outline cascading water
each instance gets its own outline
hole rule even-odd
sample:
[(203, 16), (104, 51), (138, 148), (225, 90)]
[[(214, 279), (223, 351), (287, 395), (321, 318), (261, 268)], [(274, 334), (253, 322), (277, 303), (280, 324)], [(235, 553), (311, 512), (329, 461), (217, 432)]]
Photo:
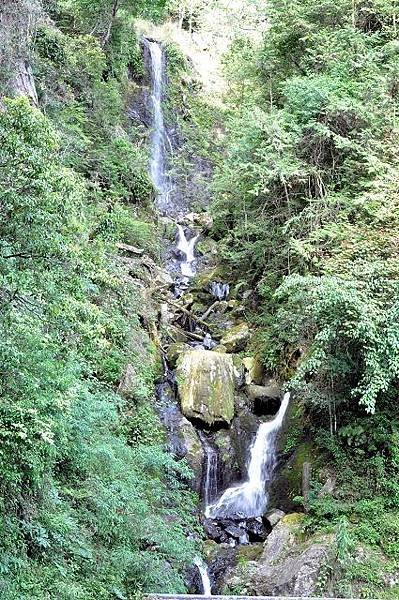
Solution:
[(161, 212), (167, 211), (167, 180), (165, 166), (165, 142), (166, 136), (162, 104), (164, 81), (164, 57), (161, 45), (157, 42), (149, 40), (145, 38), (144, 43), (150, 52), (151, 60), (152, 92), (151, 98), (153, 113), (153, 128), (151, 140), (151, 149), (152, 151), (150, 169), (152, 180), (158, 191), (157, 206)]
[(204, 596), (211, 596), (212, 594), (211, 588), (212, 587), (207, 567), (203, 560), (197, 557), (194, 562), (198, 569), (201, 579), (202, 587), (202, 591)]
[(266, 510), (268, 499), (267, 483), (271, 481), (276, 461), (276, 439), (283, 422), (290, 398), (290, 393), (285, 393), (280, 408), (273, 420), (261, 424), (259, 428), (250, 452), (250, 458), (248, 466), (248, 479), (242, 484), (228, 488), (216, 503), (209, 505), (206, 509), (206, 516), (212, 518), (225, 518), (229, 517), (248, 518), (261, 516)]
[(212, 282), (211, 285), (211, 292), (214, 297), (218, 300), (220, 301), (228, 298), (230, 292), (230, 288), (229, 284), (225, 283), (217, 282)]
[(184, 277), (190, 277), (194, 276), (195, 272), (193, 265), (195, 258), (195, 245), (198, 239), (198, 235), (194, 236), (188, 240), (185, 233), (184, 228), (179, 224), (177, 225), (178, 233), (178, 240), (177, 249), (182, 253), (186, 260), (181, 261), (181, 271)]
[(199, 435), (205, 455), (205, 472), (203, 478), (203, 496), (206, 507), (216, 498), (218, 491), (218, 454), (216, 450), (209, 441), (206, 435), (200, 431)]
[[(165, 142), (169, 142), (165, 126), (162, 103), (165, 74), (165, 65), (164, 54), (161, 44), (144, 38), (144, 44), (149, 51), (151, 60), (152, 95), (151, 96), (152, 104), (153, 122), (151, 142), (151, 160), (150, 171), (152, 180), (158, 191), (157, 202), (157, 207), (160, 212), (165, 215), (176, 213), (173, 207), (169, 206), (170, 183), (166, 171), (166, 161)], [(177, 248), (184, 257), (180, 262), (180, 267), (183, 277), (188, 279), (194, 276), (195, 246), (199, 235), (195, 235), (188, 239), (182, 226), (178, 224), (178, 241)], [(166, 382), (170, 373), (165, 363), (165, 384), (158, 386), (158, 399), (164, 404), (163, 419), (164, 424), (173, 432), (175, 425), (178, 421), (177, 408), (170, 400), (169, 395), (172, 387)], [(197, 556), (195, 563), (201, 578), (203, 595), (211, 596), (211, 583), (207, 566), (201, 558)], [(209, 502), (218, 493), (213, 479), (213, 474), (215, 470), (215, 456), (207, 464), (207, 473), (209, 473), (208, 494)], [(172, 447), (173, 451), (178, 454), (178, 447)]]

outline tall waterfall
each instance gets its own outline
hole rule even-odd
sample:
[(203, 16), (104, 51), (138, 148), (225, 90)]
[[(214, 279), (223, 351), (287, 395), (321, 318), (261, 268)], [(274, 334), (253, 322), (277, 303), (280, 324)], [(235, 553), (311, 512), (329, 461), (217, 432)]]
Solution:
[[(151, 156), (150, 172), (152, 180), (158, 192), (157, 201), (157, 208), (162, 214), (172, 216), (176, 212), (175, 207), (171, 206), (169, 201), (170, 189), (170, 183), (166, 171), (166, 157), (165, 142), (169, 141), (165, 126), (162, 103), (164, 91), (165, 67), (164, 52), (160, 43), (144, 38), (143, 42), (149, 52), (151, 59), (150, 63), (152, 84), (151, 102), (152, 106), (152, 117)], [(177, 224), (178, 238), (177, 248), (181, 253), (183, 257), (179, 262), (183, 277), (188, 279), (194, 276), (195, 272), (193, 264), (195, 260), (195, 245), (199, 235), (192, 235), (187, 238), (183, 227)], [(211, 596), (211, 583), (206, 563), (200, 557), (196, 557), (194, 563), (200, 573), (203, 595)], [(213, 481), (212, 466), (217, 459), (216, 450), (208, 465), (207, 470), (209, 477), (209, 482)], [(208, 501), (216, 495), (217, 491), (213, 484), (209, 483)], [(173, 420), (173, 406), (169, 417)], [(165, 371), (165, 377), (169, 373), (166, 364)]]
[(266, 510), (268, 499), (267, 485), (270, 481), (276, 464), (276, 443), (277, 435), (283, 423), (284, 417), (289, 404), (290, 393), (285, 393), (280, 408), (273, 420), (261, 424), (259, 428), (250, 452), (250, 458), (248, 466), (248, 478), (244, 483), (229, 488), (225, 491), (217, 502), (207, 507), (205, 515), (212, 518), (243, 517), (247, 518), (261, 516)]
[(150, 169), (152, 180), (158, 191), (157, 205), (161, 212), (165, 212), (167, 208), (167, 198), (168, 194), (167, 185), (167, 179), (165, 171), (165, 145), (166, 133), (162, 105), (164, 82), (164, 57), (162, 47), (159, 42), (147, 40), (145, 37), (144, 42), (150, 53), (151, 59), (152, 93), (151, 97), (153, 113), (153, 128), (151, 140), (151, 162)]

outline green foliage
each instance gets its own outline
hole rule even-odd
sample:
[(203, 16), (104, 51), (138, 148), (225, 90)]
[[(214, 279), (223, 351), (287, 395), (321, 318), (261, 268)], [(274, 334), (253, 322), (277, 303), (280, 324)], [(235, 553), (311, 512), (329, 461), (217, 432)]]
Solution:
[[(91, 184), (60, 162), (58, 140), (50, 121), (24, 99), (5, 100), (0, 115), (1, 150), (0, 199), (3, 208), (0, 221), (1, 327), (0, 491), (3, 499), (0, 508), (1, 593), (5, 599), (80, 598), (123, 598), (142, 590), (184, 592), (183, 572), (195, 549), (186, 536), (186, 530), (194, 530), (194, 499), (183, 484), (191, 475), (185, 463), (177, 463), (165, 450), (160, 425), (152, 407), (152, 386), (156, 366), (152, 347), (138, 323), (139, 291), (109, 255), (122, 231), (129, 241), (145, 242), (152, 235), (116, 200), (110, 216), (112, 226), (104, 227), (105, 212), (100, 195), (98, 204), (88, 201)], [(135, 393), (125, 401), (110, 387), (117, 383), (127, 362), (138, 366)], [(109, 168), (109, 187), (116, 195), (131, 194), (131, 178), (115, 161)], [(54, 47), (48, 44), (46, 52), (54, 54)]]
[[(399, 274), (398, 267), (398, 85), (399, 63), (396, 7), (389, 1), (354, 2), (347, 0), (315, 2), (272, 0), (267, 8), (270, 27), (260, 48), (243, 37), (236, 40), (224, 62), (229, 81), (226, 133), (227, 154), (215, 177), (214, 229), (226, 267), (248, 287), (255, 290), (256, 313), (252, 319), (258, 328), (266, 367), (287, 381), (301, 407), (305, 435), (293, 443), (314, 439), (317, 454), (338, 480), (333, 495), (320, 496), (319, 464), (314, 464), (314, 480), (307, 526), (311, 530), (337, 528), (337, 551), (346, 544), (349, 558), (336, 557), (339, 563), (325, 573), (324, 581), (332, 580), (328, 595), (371, 597), (396, 597), (387, 590), (388, 578), (397, 571), (398, 447), (397, 427)], [(289, 435), (286, 448), (292, 451), (293, 441)], [(342, 577), (334, 582), (334, 570)], [(349, 537), (356, 547), (350, 550)]]

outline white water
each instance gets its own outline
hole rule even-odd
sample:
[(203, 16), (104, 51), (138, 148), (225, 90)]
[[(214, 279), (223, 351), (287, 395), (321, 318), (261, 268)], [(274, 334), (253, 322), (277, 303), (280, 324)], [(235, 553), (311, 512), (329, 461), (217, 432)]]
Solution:
[(160, 44), (149, 40), (145, 40), (151, 56), (152, 84), (152, 96), (151, 96), (153, 111), (153, 131), (151, 140), (152, 152), (150, 169), (152, 180), (158, 191), (157, 205), (161, 210), (165, 208), (165, 203), (167, 195), (165, 169), (164, 142), (167, 137), (165, 131), (164, 119), (162, 106), (163, 86), (163, 52)]
[(185, 256), (185, 260), (181, 262), (181, 271), (184, 277), (191, 277), (195, 275), (195, 271), (193, 265), (195, 258), (195, 245), (197, 241), (199, 236), (197, 235), (193, 237), (189, 240), (187, 240), (183, 227), (179, 224), (177, 225), (178, 231), (178, 240), (177, 249)]
[(211, 287), (211, 291), (212, 295), (220, 301), (228, 298), (230, 290), (229, 284), (218, 282), (212, 282)]
[(285, 393), (280, 408), (273, 420), (261, 424), (259, 428), (250, 452), (250, 458), (248, 466), (248, 478), (244, 483), (228, 488), (216, 503), (209, 505), (206, 510), (206, 516), (212, 518), (221, 518), (238, 516), (245, 518), (261, 516), (267, 508), (268, 498), (267, 484), (271, 479), (275, 467), (276, 455), (276, 439), (283, 422), (285, 414), (289, 404), (290, 393)]
[(207, 567), (203, 560), (201, 558), (197, 557), (194, 562), (197, 567), (201, 577), (202, 586), (203, 590), (203, 595), (208, 596), (212, 596), (211, 587), (211, 583)]
[[(165, 140), (169, 145), (172, 151), (172, 145), (165, 128), (162, 104), (164, 77), (164, 60), (162, 47), (159, 43), (145, 39), (144, 42), (149, 50), (151, 58), (152, 89), (153, 127), (151, 142), (152, 151), (150, 169), (151, 178), (158, 191), (157, 204), (158, 209), (166, 215), (170, 209), (168, 202), (168, 180), (165, 167)], [(195, 236), (187, 240), (183, 227), (178, 224), (178, 243), (177, 248), (181, 251), (185, 258), (181, 263), (181, 271), (184, 277), (192, 277), (195, 273), (193, 266), (195, 259), (195, 245), (199, 236)], [(194, 562), (200, 574), (204, 596), (211, 596), (211, 583), (206, 563), (198, 556)], [(208, 475), (209, 479), (209, 501), (211, 498), (213, 464), (213, 458), (209, 463)], [(167, 364), (164, 371), (167, 376)], [(216, 461), (218, 456), (214, 450)], [(214, 492), (215, 496), (217, 492), (215, 488)]]

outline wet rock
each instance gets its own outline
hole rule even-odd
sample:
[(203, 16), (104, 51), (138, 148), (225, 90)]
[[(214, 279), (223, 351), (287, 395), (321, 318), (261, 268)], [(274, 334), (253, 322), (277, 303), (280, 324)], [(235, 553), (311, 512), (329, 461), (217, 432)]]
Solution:
[(228, 352), (238, 352), (244, 349), (250, 337), (250, 331), (247, 323), (244, 322), (240, 324), (232, 327), (223, 335), (221, 340), (221, 344), (225, 346)]
[(247, 393), (249, 397), (253, 402), (253, 409), (256, 415), (274, 415), (278, 410), (281, 403), (281, 388), (277, 385), (260, 386), (260, 385), (251, 384), (247, 386)]
[(245, 528), (250, 542), (260, 542), (266, 540), (267, 537), (271, 530), (270, 524), (266, 522), (260, 517), (256, 517), (258, 518), (248, 519), (245, 522)]
[(274, 509), (266, 514), (265, 516), (265, 520), (269, 523), (271, 527), (275, 527), (279, 521), (283, 518), (284, 518), (286, 513), (283, 511), (278, 509)]
[(190, 346), (184, 342), (175, 342), (170, 345), (168, 349), (166, 354), (168, 362), (171, 368), (175, 368), (178, 359), (181, 354), (190, 350)]
[(208, 539), (213, 540), (218, 543), (228, 543), (228, 534), (225, 532), (223, 527), (217, 522), (210, 519), (206, 519), (203, 523), (203, 527), (206, 535)]
[(259, 426), (259, 420), (252, 412), (245, 408), (234, 420), (230, 429), (231, 442), (234, 449), (235, 461), (237, 464), (238, 471), (241, 477), (245, 477), (247, 472), (248, 455), (249, 449), (254, 439)]
[(206, 533), (209, 538), (220, 543), (228, 543), (233, 546), (233, 545), (263, 542), (271, 531), (271, 527), (263, 522), (262, 517), (257, 518), (241, 519), (206, 519), (204, 522), (204, 528)]
[(246, 529), (242, 526), (236, 525), (233, 524), (226, 527), (225, 530), (229, 537), (231, 537), (235, 539), (238, 544), (243, 538), (247, 539), (246, 533)]
[(201, 487), (203, 458), (204, 460), (203, 448), (195, 428), (191, 422), (183, 416), (176, 401), (174, 392), (172, 387), (169, 383), (165, 382), (157, 385), (157, 398), (156, 409), (165, 428), (167, 434), (170, 450), (178, 460), (185, 458), (193, 472), (194, 476), (190, 483), (191, 487), (196, 491), (200, 491)]
[(214, 443), (218, 450), (219, 470), (219, 485), (220, 489), (224, 489), (228, 487), (231, 482), (239, 479), (240, 475), (236, 453), (231, 436), (231, 429), (221, 429), (214, 433)]
[(184, 353), (178, 358), (176, 375), (182, 411), (187, 418), (198, 419), (209, 425), (228, 423), (232, 421), (234, 414), (234, 395), (235, 387), (233, 362), (231, 356), (201, 349), (195, 349)]
[(258, 595), (311, 597), (315, 592), (320, 569), (328, 561), (328, 550), (332, 540), (329, 536), (318, 540), (310, 540), (304, 543), (296, 539), (295, 532), (295, 527), (301, 519), (301, 515), (288, 515), (279, 522), (267, 539), (264, 550), (257, 569), (251, 578), (250, 584), (251, 592)]
[(256, 385), (261, 385), (265, 374), (264, 368), (261, 362), (258, 357), (246, 357), (242, 360), (245, 371), (245, 381), (247, 385), (255, 384)]

